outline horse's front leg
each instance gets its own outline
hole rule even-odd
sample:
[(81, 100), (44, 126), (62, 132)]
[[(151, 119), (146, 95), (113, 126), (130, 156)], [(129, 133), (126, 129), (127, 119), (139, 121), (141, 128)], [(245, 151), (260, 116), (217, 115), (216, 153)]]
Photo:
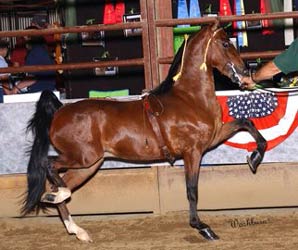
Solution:
[(185, 174), (186, 181), (187, 197), (189, 202), (190, 214), (189, 213), (190, 219), (190, 226), (197, 229), (201, 235), (205, 238), (209, 240), (215, 240), (219, 238), (211, 229), (208, 225), (202, 222), (199, 218), (197, 213), (198, 193), (198, 183), (200, 167), (201, 155), (188, 154), (184, 156)]
[(255, 140), (257, 144), (257, 148), (254, 150), (250, 156), (247, 156), (247, 161), (252, 172), (255, 174), (257, 170), (257, 168), (261, 162), (264, 156), (267, 145), (266, 139), (264, 138), (256, 128), (251, 120), (243, 118), (244, 119), (237, 119), (227, 123), (223, 124), (223, 125), (220, 131), (217, 136), (214, 140), (212, 144), (213, 147), (219, 144), (228, 139), (238, 132), (244, 130), (248, 131)]

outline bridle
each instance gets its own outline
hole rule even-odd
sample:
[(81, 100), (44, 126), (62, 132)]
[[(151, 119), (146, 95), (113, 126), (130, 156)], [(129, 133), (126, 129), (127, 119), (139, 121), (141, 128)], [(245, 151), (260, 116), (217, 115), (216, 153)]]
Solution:
[[(230, 78), (231, 78), (232, 82), (236, 83), (239, 87), (239, 88), (243, 88), (243, 84), (241, 81), (241, 77), (237, 71), (235, 66), (234, 63), (230, 62), (228, 62), (223, 66), (223, 70), (226, 66), (227, 67), (231, 70), (232, 74)], [(200, 69), (206, 71), (207, 69), (206, 61), (207, 57), (208, 50), (210, 45), (211, 41), (219, 31), (223, 30), (224, 29), (220, 28), (216, 30), (209, 39), (207, 43), (207, 44), (204, 55), (204, 60), (200, 67)]]
[[(243, 85), (241, 81), (241, 77), (237, 71), (235, 66), (232, 62), (228, 62), (223, 66), (223, 70), (226, 66), (228, 66), (232, 73), (231, 77), (230, 77), (232, 81), (238, 85), (241, 89), (243, 86)], [(208, 53), (212, 39), (216, 36), (216, 34), (222, 30), (224, 29), (222, 28), (218, 28), (220, 29), (215, 30), (208, 40), (207, 43), (205, 50), (204, 55), (203, 63), (200, 66), (200, 70), (207, 71), (207, 63), (206, 65), (207, 57)], [(185, 40), (182, 57), (180, 70), (179, 71), (173, 78), (174, 81), (177, 81), (181, 76), (184, 65), (184, 57), (187, 44), (189, 36), (187, 35), (185, 35)]]

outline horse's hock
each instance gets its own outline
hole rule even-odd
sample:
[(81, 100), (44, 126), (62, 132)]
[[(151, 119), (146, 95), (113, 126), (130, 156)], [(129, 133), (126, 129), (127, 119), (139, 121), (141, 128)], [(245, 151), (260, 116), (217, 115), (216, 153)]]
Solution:
[[(69, 207), (74, 214), (96, 214), (152, 212), (156, 214), (174, 211), (188, 210), (188, 203), (185, 195), (184, 172), (182, 167), (156, 166), (138, 169), (124, 169), (100, 170), (85, 186), (74, 193)], [(298, 170), (295, 163), (265, 163), (260, 166), (257, 175), (252, 175), (247, 165), (219, 166), (213, 166), (202, 168), (199, 184), (199, 210), (210, 209), (258, 208), (263, 208), (297, 206), (296, 191), (298, 187)], [(26, 176), (22, 174), (0, 175), (0, 197), (1, 201), (0, 215), (6, 217), (19, 216), (20, 199), (26, 188)], [(56, 214), (55, 209), (49, 214)]]

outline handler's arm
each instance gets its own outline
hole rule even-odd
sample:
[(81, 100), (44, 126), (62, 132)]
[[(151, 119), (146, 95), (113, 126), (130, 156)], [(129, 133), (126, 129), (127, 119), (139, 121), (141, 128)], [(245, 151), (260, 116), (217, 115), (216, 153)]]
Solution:
[(251, 74), (250, 76), (244, 77), (243, 76), (242, 81), (246, 87), (246, 88), (251, 89), (253, 89), (257, 83), (258, 83), (263, 80), (266, 80), (271, 78), (275, 75), (281, 72), (281, 70), (277, 67), (273, 61), (270, 61), (267, 63), (256, 72)]
[(271, 61), (267, 63), (262, 67), (254, 74), (251, 75), (252, 80), (256, 83), (260, 82), (260, 81), (269, 79), (273, 77), (275, 75), (281, 72), (281, 70), (277, 67), (273, 61)]

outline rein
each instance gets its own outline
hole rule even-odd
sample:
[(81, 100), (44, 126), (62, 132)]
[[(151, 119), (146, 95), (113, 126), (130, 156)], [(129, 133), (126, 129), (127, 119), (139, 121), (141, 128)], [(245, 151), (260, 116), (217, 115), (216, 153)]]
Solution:
[(257, 88), (253, 90), (261, 92), (273, 93), (277, 95), (278, 96), (287, 96), (289, 94), (294, 95), (298, 95), (298, 87), (292, 87), (290, 88), (276, 88), (276, 90), (275, 90), (271, 88)]

